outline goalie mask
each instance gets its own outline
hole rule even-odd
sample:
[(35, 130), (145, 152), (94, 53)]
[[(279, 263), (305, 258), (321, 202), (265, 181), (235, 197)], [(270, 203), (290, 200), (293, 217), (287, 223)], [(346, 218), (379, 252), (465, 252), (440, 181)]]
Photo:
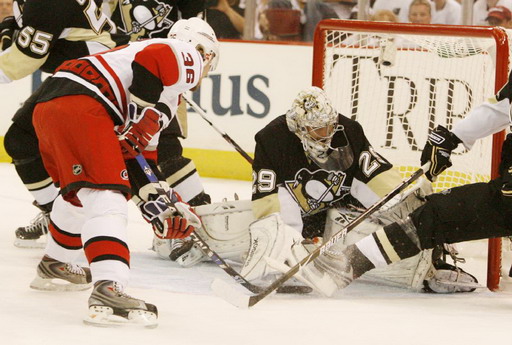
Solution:
[(326, 163), (329, 157), (329, 150), (333, 150), (331, 143), (334, 134), (343, 129), (338, 124), (338, 115), (324, 91), (317, 87), (310, 87), (301, 91), (295, 99), (290, 110), (286, 113), (286, 119), (289, 130), (297, 135), (300, 139), (303, 145), (304, 150), (308, 156), (318, 163), (322, 164)]
[(193, 16), (192, 18), (179, 20), (172, 26), (167, 37), (180, 40), (194, 45), (198, 51), (200, 51), (205, 62), (211, 61), (211, 66), (210, 70), (215, 70), (219, 57), (219, 44), (214, 31), (208, 23), (201, 19)]

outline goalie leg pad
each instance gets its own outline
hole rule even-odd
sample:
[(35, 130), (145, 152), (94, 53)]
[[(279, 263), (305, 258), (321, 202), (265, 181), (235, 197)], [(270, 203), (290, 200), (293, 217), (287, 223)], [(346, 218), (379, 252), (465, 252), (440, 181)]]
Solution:
[[(236, 200), (198, 206), (194, 208), (196, 213), (201, 219), (203, 226), (195, 231), (208, 245), (215, 252), (225, 259), (229, 259), (237, 262), (242, 263), (249, 247), (249, 224), (254, 221), (251, 206), (251, 201), (247, 200)], [(180, 251), (175, 251), (175, 243), (170, 240), (161, 240), (154, 237), (153, 244), (153, 248), (160, 258), (174, 260), (183, 267), (190, 267), (200, 262), (209, 260), (197, 245), (189, 246), (188, 250)]]
[[(251, 224), (249, 229), (250, 233), (251, 241), (249, 252), (241, 273), (248, 280), (257, 280), (276, 273), (278, 271), (285, 273), (293, 266), (309, 254), (302, 242), (303, 240), (302, 235), (283, 222), (280, 216), (276, 213), (261, 219)], [(331, 296), (337, 290), (337, 286), (329, 275), (322, 271), (318, 270), (315, 266), (310, 263), (302, 268), (295, 277), (312, 288), (324, 295)]]
[(354, 279), (353, 273), (353, 269), (347, 257), (341, 252), (337, 253), (328, 250), (324, 254), (319, 256), (314, 262), (315, 267), (320, 271), (326, 273), (333, 280), (337, 287), (337, 289), (342, 289), (349, 285)]
[[(346, 208), (332, 208), (327, 211), (326, 223), (324, 233), (324, 239), (328, 239), (337, 233), (342, 230), (361, 214), (359, 211)], [(328, 250), (342, 251), (346, 246), (353, 244), (372, 233), (382, 228), (382, 226), (377, 222), (368, 219), (363, 221), (356, 227), (347, 233), (343, 241), (339, 241)]]
[(404, 219), (412, 212), (426, 202), (426, 196), (431, 194), (433, 192), (431, 183), (425, 178), (423, 178), (411, 188), (402, 193), (386, 204), (371, 217), (376, 221), (382, 224), (387, 225)]
[(418, 291), (422, 290), (424, 281), (432, 271), (432, 250), (424, 250), (417, 255), (394, 263), (386, 267), (374, 269), (366, 273), (362, 278), (370, 282), (411, 289)]
[(257, 280), (276, 272), (276, 270), (267, 265), (265, 257), (267, 257), (278, 262), (284, 262), (290, 251), (293, 243), (302, 241), (300, 234), (287, 226), (282, 220), (279, 214), (275, 213), (256, 221), (249, 226), (250, 240), (249, 252), (242, 268), (241, 273), (247, 280)]

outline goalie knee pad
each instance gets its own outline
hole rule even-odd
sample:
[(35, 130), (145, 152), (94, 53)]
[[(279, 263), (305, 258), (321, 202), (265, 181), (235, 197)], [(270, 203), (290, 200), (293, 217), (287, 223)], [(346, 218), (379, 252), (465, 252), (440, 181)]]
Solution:
[(249, 252), (242, 268), (241, 274), (248, 280), (257, 280), (277, 271), (267, 264), (267, 257), (279, 263), (284, 263), (294, 243), (302, 241), (302, 235), (284, 223), (279, 214), (275, 213), (254, 222), (249, 226), (250, 240)]

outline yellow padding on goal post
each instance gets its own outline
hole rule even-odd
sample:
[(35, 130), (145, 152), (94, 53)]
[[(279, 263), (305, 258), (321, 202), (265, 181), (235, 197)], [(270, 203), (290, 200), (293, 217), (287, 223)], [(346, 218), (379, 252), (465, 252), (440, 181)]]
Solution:
[[(250, 181), (252, 178), (252, 167), (238, 152), (232, 151), (226, 151), (190, 148), (184, 148), (183, 155), (184, 156), (193, 160), (200, 176), (205, 177), (210, 177), (241, 180), (246, 180)], [(252, 157), (253, 157), (253, 154), (248, 154)]]
[[(202, 149), (184, 148), (183, 156), (184, 156), (193, 160), (200, 176), (205, 177), (210, 177), (230, 179), (245, 180), (250, 181), (252, 177), (252, 167), (238, 152)], [(12, 160), (5, 150), (3, 143), (5, 137), (0, 137), (0, 163), (10, 163)], [(249, 155), (253, 158), (253, 153)]]
[(8, 163), (12, 162), (12, 160), (5, 150), (4, 145), (4, 137), (0, 137), (0, 162), (3, 163)]

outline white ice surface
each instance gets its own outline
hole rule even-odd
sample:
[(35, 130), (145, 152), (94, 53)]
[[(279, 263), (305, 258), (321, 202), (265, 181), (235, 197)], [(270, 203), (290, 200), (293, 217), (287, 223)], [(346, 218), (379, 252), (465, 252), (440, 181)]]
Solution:
[[(86, 312), (89, 292), (50, 293), (31, 290), (29, 284), (35, 273), (35, 268), (43, 253), (43, 249), (20, 249), (13, 246), (14, 229), (27, 223), (38, 212), (31, 204), (31, 198), (18, 179), (11, 164), (0, 164), (0, 216), (2, 227), (0, 235), (0, 344), (60, 345), (147, 344), (183, 345), (202, 344), (214, 345), (277, 344), (281, 345), (324, 344), (329, 345), (382, 344), (407, 345), (512, 344), (512, 295), (508, 292), (492, 293), (488, 291), (454, 295), (438, 295), (417, 293), (401, 289), (356, 282), (330, 300), (317, 295), (301, 296), (271, 295), (249, 310), (239, 310), (212, 294), (209, 285), (214, 278), (231, 279), (214, 264), (205, 264), (189, 269), (182, 269), (170, 262), (159, 259), (150, 249), (152, 236), (150, 229), (131, 204), (129, 229), (132, 254), (132, 277), (127, 293), (157, 305), (160, 314), (158, 327), (152, 330), (132, 328), (99, 328), (83, 325), (82, 318)], [(216, 202), (225, 197), (232, 199), (234, 191), (244, 200), (250, 197), (250, 182), (205, 179), (203, 184)], [(482, 263), (474, 260), (475, 272), (482, 272)]]

